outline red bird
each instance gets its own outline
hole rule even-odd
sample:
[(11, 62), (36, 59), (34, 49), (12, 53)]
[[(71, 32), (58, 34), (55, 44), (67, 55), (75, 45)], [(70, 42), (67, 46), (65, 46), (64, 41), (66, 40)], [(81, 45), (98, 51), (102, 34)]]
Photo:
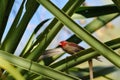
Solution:
[(62, 47), (63, 50), (72, 55), (77, 53), (78, 52), (82, 50), (84, 50), (84, 48), (80, 46), (75, 43), (66, 41), (62, 41), (58, 44)]

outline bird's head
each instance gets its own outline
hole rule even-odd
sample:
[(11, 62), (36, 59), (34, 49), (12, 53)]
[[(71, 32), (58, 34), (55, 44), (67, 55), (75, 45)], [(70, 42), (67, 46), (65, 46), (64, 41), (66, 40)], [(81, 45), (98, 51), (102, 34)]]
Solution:
[(65, 41), (62, 41), (58, 44), (62, 47), (63, 47), (69, 42)]

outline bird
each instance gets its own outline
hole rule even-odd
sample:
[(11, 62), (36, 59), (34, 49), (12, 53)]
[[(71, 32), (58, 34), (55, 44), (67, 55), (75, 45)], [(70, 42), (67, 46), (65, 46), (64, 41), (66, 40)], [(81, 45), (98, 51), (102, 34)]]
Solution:
[[(59, 44), (62, 49), (69, 54), (74, 55), (78, 53), (76, 52), (81, 52), (79, 51), (84, 50), (84, 48), (73, 42), (63, 41), (62, 40)], [(93, 80), (93, 68), (92, 70), (93, 66), (92, 59), (90, 60), (88, 60), (89, 68), (90, 80)]]
[(62, 40), (59, 44), (64, 51), (72, 55), (73, 55), (82, 50), (84, 50), (84, 48), (80, 46), (77, 46), (79, 45), (73, 42), (63, 41)]

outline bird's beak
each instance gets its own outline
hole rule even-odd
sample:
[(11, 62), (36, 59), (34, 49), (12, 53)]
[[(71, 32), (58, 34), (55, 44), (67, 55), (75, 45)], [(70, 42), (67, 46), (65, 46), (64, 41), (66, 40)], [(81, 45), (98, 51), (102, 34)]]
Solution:
[(61, 43), (57, 44), (61, 46), (62, 44)]

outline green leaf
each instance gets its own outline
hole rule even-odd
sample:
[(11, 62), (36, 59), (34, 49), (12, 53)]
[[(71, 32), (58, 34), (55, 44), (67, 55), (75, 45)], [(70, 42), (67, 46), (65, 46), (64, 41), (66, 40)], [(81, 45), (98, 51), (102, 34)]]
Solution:
[(3, 50), (13, 53), (17, 47), (26, 29), (29, 22), (33, 16), (39, 6), (39, 5), (36, 1), (32, 0), (27, 0), (26, 5), (27, 3), (26, 7), (26, 11), (21, 19), (21, 20), (17, 26), (15, 31), (10, 34), (10, 37), (7, 37), (7, 38), (3, 43), (1, 47), (2, 49)]
[[(94, 74), (94, 78), (95, 78), (99, 77), (104, 76), (113, 72), (117, 71), (118, 69), (113, 66), (105, 67), (100, 66), (96, 66), (94, 67), (93, 68)], [(68, 70), (68, 73), (76, 76), (79, 77), (84, 80), (88, 80), (89, 78), (89, 68), (85, 68), (79, 69), (81, 68), (72, 68)]]
[(103, 6), (92, 6), (78, 7), (80, 8), (76, 10), (77, 15), (78, 14), (81, 14), (86, 17), (88, 18), (92, 17), (96, 17), (100, 16), (114, 13), (118, 13), (119, 11), (115, 5), (105, 5)]
[[(1, 57), (0, 58), (0, 67), (4, 69), (10, 73), (16, 80), (26, 80), (24, 78), (16, 68), (12, 65), (10, 64), (12, 63), (10, 63), (6, 60)], [(9, 66), (9, 67), (8, 68), (8, 66)]]
[(119, 10), (120, 13), (120, 0), (112, 0), (115, 4)]
[(35, 46), (34, 43), (35, 36), (38, 31), (46, 22), (50, 20), (51, 19), (45, 19), (47, 20), (43, 20), (34, 30), (28, 41), (26, 45), (20, 54), (20, 56), (24, 56), (29, 55), (28, 50), (32, 50), (33, 47), (31, 46)]
[[(101, 28), (109, 22), (113, 20), (114, 19), (120, 15), (116, 13), (115, 14), (111, 14), (98, 17), (91, 22), (83, 28), (85, 28), (85, 29), (91, 33), (92, 33)], [(75, 35), (72, 35), (68, 40), (67, 38), (68, 41), (78, 43), (82, 41), (82, 40)]]
[(1, 40), (5, 29), (7, 24), (8, 18), (10, 14), (14, 1), (15, 0), (0, 0), (0, 43), (1, 45)]
[(11, 34), (15, 31), (17, 26), (19, 23), (20, 19), (22, 15), (23, 10), (25, 2), (25, 0), (23, 0), (23, 1), (17, 14), (8, 32), (5, 39), (4, 38), (4, 42), (7, 41), (8, 38), (11, 38)]
[(17, 57), (7, 52), (0, 50), (0, 56), (7, 60), (13, 64), (17, 66), (22, 68), (23, 69), (33, 72), (33, 73), (41, 75), (41, 74), (50, 78), (60, 80), (64, 79), (65, 80), (81, 80), (79, 78), (68, 75), (59, 71), (57, 71), (49, 67), (45, 66), (43, 66), (37, 63), (23, 58), (19, 57)]

